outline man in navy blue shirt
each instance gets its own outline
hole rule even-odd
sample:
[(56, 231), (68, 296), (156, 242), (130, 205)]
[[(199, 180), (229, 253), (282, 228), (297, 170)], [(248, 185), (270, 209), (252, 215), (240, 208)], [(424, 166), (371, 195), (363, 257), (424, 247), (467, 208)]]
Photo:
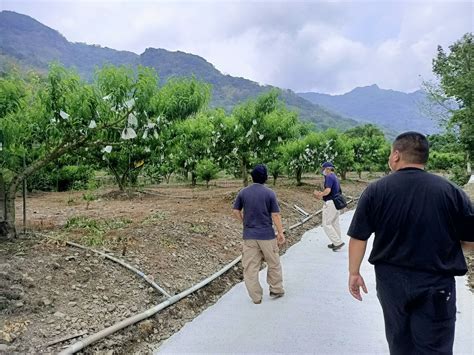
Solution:
[(368, 238), (375, 232), (374, 244), (368, 261), (375, 266), (377, 295), (383, 309), (386, 336), (391, 354), (452, 354), (453, 348), (456, 314), (456, 292), (454, 276), (466, 274), (467, 268), (461, 247), (472, 248), (474, 240), (474, 209), (468, 197), (460, 188), (441, 177), (428, 173), (424, 169), (428, 159), (429, 147), (426, 137), (416, 132), (407, 132), (395, 138), (389, 159), (389, 164), (392, 174), (370, 184), (361, 196), (348, 233), (351, 238), (349, 245), (349, 291), (357, 300), (362, 300), (360, 289), (367, 293), (366, 285), (359, 271), (365, 252)]
[(334, 165), (330, 162), (326, 162), (322, 164), (324, 179), (324, 191), (314, 191), (314, 196), (318, 199), (323, 199), (324, 202), (322, 214), (322, 225), (324, 230), (331, 242), (327, 247), (335, 251), (341, 249), (345, 244), (342, 240), (342, 236), (339, 221), (340, 213), (336, 208), (333, 199), (336, 194), (340, 193), (340, 184), (334, 172)]
[[(249, 295), (255, 304), (261, 304), (263, 292), (258, 276), (263, 259), (267, 264), (267, 280), (271, 297), (276, 298), (284, 295), (281, 265), (279, 255), (279, 246), (285, 242), (279, 206), (275, 193), (264, 185), (268, 178), (268, 174), (265, 165), (258, 165), (252, 170), (251, 175), (254, 183), (240, 191), (235, 201), (233, 208), (234, 213), (239, 220), (243, 222), (243, 254), (242, 263), (244, 270), (244, 281)], [(277, 238), (273, 227), (273, 222), (277, 229)]]

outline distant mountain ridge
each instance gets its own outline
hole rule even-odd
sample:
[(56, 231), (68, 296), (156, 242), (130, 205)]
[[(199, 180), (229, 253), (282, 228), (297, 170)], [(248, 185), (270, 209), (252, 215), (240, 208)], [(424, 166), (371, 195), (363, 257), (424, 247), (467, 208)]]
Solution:
[[(273, 88), (272, 86), (262, 86), (252, 81), (245, 79), (222, 74), (210, 63), (198, 56), (182, 52), (172, 52), (162, 49), (147, 48), (141, 55), (126, 51), (119, 51), (101, 46), (70, 42), (57, 31), (46, 26), (28, 16), (9, 11), (1, 11), (0, 16), (0, 72), (13, 63), (24, 68), (46, 72), (51, 61), (58, 61), (68, 67), (74, 67), (83, 78), (91, 80), (94, 74), (95, 69), (105, 64), (138, 66), (142, 65), (155, 68), (162, 83), (172, 76), (194, 76), (213, 85), (212, 101), (211, 105), (215, 107), (222, 107), (229, 111), (236, 105), (243, 101), (256, 96)], [(281, 90), (281, 97), (290, 108), (298, 111), (302, 120), (315, 123), (318, 129), (334, 128), (345, 129), (358, 125), (357, 121), (332, 112), (297, 95), (292, 90)]]
[(363, 87), (358, 87), (347, 93), (342, 95), (332, 95), (309, 92), (297, 94), (313, 103), (323, 106), (341, 115), (353, 118), (361, 122), (370, 122), (382, 126), (387, 127), (399, 133), (403, 131), (414, 130), (426, 134), (432, 134), (440, 131), (436, 122), (428, 117), (423, 111), (429, 104), (426, 93), (422, 90), (418, 90), (412, 93), (407, 93), (391, 90), (382, 89), (375, 85)]

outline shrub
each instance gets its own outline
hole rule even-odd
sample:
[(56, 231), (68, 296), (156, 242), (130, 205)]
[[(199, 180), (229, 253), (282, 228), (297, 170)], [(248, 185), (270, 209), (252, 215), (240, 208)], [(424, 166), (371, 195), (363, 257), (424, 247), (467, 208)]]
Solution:
[(209, 181), (216, 178), (219, 171), (219, 170), (215, 163), (210, 160), (206, 159), (201, 161), (197, 164), (196, 171), (197, 175), (201, 180), (206, 181), (206, 186), (209, 187)]
[(87, 166), (66, 165), (60, 168), (58, 174), (58, 180), (57, 187), (58, 191), (65, 191), (73, 189), (87, 189), (89, 180), (93, 175), (93, 171), (91, 167)]

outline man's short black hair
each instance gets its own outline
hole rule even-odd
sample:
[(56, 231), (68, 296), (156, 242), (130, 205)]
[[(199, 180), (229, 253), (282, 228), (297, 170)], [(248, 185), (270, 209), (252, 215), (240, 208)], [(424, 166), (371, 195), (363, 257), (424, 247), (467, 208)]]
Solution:
[(429, 144), (427, 138), (423, 134), (416, 132), (411, 131), (403, 133), (396, 137), (395, 141), (393, 143), (393, 150), (398, 150), (402, 154), (402, 158), (406, 163), (419, 164), (424, 164), (428, 161), (429, 153)]
[(265, 165), (261, 164), (257, 164), (254, 168), (251, 173), (252, 179), (254, 183), (258, 183), (263, 184), (267, 181), (268, 177), (267, 169)]

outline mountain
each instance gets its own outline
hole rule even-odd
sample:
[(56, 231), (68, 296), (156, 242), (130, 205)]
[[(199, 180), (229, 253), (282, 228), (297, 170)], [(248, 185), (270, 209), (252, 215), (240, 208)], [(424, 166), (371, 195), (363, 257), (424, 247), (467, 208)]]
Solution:
[[(73, 67), (85, 80), (91, 80), (97, 67), (107, 64), (136, 66), (141, 65), (152, 67), (156, 70), (162, 83), (171, 77), (194, 76), (211, 84), (213, 88), (211, 105), (215, 107), (222, 107), (229, 111), (236, 105), (248, 99), (253, 98), (262, 93), (271, 90), (273, 86), (262, 86), (255, 82), (242, 78), (222, 74), (210, 63), (198, 56), (178, 51), (173, 52), (162, 49), (148, 48), (140, 55), (126, 51), (120, 51), (101, 46), (70, 42), (57, 31), (46, 26), (28, 16), (9, 11), (1, 11), (0, 16), (0, 72), (13, 65), (17, 65), (24, 69), (31, 69), (46, 73), (50, 61), (59, 61), (67, 67)], [(320, 106), (312, 103), (297, 95), (292, 90), (281, 90), (281, 96), (290, 109), (298, 111), (302, 120), (314, 123), (317, 129), (336, 128), (345, 129), (358, 125), (357, 121), (342, 116)]]
[(436, 122), (423, 112), (423, 109), (427, 107), (429, 103), (426, 93), (421, 90), (416, 91), (412, 93), (405, 93), (392, 90), (382, 89), (375, 85), (364, 87), (358, 87), (347, 93), (342, 95), (330, 95), (311, 92), (301, 93), (297, 94), (315, 104), (320, 105), (328, 109), (341, 115), (353, 118), (361, 122), (367, 122), (374, 123), (380, 126), (387, 127), (397, 133), (410, 130), (413, 130), (428, 134), (439, 132), (440, 130)]

